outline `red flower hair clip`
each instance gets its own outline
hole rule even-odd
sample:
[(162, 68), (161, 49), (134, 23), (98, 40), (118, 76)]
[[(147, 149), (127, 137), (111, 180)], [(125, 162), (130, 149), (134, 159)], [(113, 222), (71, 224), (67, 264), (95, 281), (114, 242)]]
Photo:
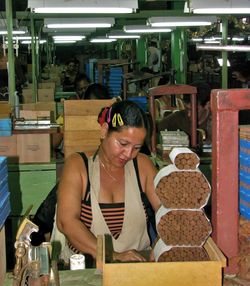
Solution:
[(106, 120), (106, 115), (108, 112), (110, 108), (111, 107), (105, 107), (102, 112), (103, 113), (99, 116), (98, 120), (98, 122), (101, 126), (106, 122), (105, 118)]

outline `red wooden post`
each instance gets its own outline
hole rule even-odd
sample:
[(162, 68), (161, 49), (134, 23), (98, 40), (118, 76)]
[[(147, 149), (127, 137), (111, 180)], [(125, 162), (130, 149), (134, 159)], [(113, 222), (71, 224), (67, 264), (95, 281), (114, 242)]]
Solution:
[(238, 114), (239, 110), (250, 109), (250, 89), (232, 89), (230, 90), (212, 90), (211, 97), (212, 119), (212, 221), (213, 231), (212, 235), (217, 244), (229, 260), (228, 267), (224, 270), (228, 274), (235, 274), (238, 266), (229, 259), (238, 255), (238, 214), (239, 210), (238, 197), (238, 143), (239, 139), (238, 130)]

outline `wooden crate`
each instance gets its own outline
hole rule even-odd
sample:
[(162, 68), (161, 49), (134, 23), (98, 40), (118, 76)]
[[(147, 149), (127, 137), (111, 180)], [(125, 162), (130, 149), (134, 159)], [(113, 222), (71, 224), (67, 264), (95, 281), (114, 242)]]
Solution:
[(99, 113), (103, 107), (109, 106), (116, 100), (110, 99), (112, 100), (68, 100), (64, 101), (64, 151), (65, 157), (69, 156), (72, 153), (82, 151), (86, 153), (89, 156), (93, 155), (97, 149), (100, 142), (100, 127), (97, 121), (97, 118)]
[(110, 248), (107, 247), (107, 236), (104, 237), (98, 237), (97, 256), (97, 267), (103, 271), (103, 286), (111, 286), (115, 285), (124, 286), (132, 286), (130, 285), (143, 286), (153, 285), (156, 286), (164, 286), (168, 285), (175, 286), (222, 286), (222, 268), (226, 266), (226, 259), (225, 257), (210, 237), (204, 246), (210, 258), (210, 261), (186, 262), (142, 262), (118, 263), (110, 262)]

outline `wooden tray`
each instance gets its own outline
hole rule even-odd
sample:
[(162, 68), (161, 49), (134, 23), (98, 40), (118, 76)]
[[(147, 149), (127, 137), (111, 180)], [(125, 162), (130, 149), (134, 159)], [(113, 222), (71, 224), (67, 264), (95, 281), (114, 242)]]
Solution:
[(210, 236), (204, 246), (210, 258), (210, 261), (190, 262), (141, 262), (136, 263), (132, 262), (126, 263), (116, 263), (112, 262), (112, 243), (110, 244), (110, 237), (105, 235), (98, 237), (97, 256), (97, 268), (103, 271), (103, 286), (112, 286), (116, 285), (123, 286), (129, 286), (133, 285), (140, 286), (146, 286), (150, 285), (159, 286), (221, 286), (222, 284), (222, 268), (226, 266), (226, 259)]

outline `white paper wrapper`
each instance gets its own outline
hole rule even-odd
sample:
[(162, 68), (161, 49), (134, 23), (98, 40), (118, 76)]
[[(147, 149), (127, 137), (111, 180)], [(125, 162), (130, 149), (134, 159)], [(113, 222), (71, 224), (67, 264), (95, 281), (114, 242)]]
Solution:
[(160, 255), (166, 251), (168, 251), (172, 248), (171, 247), (166, 245), (163, 241), (162, 239), (159, 239), (155, 245), (153, 249), (154, 256), (156, 263), (159, 259)]

